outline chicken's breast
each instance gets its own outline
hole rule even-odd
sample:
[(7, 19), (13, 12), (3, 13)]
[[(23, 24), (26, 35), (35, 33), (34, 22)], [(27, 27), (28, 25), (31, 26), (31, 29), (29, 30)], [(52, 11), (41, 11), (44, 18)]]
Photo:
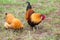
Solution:
[(42, 21), (42, 19), (41, 14), (35, 13), (33, 14), (32, 14), (30, 18), (31, 18), (31, 21), (35, 23), (40, 23), (38, 22)]

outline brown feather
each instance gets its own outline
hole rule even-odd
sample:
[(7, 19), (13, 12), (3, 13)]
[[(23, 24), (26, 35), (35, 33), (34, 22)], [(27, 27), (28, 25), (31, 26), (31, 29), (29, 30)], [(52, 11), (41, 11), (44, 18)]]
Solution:
[(26, 16), (25, 16), (27, 21), (30, 20), (30, 16), (35, 12), (31, 9), (27, 10), (29, 11), (26, 11)]

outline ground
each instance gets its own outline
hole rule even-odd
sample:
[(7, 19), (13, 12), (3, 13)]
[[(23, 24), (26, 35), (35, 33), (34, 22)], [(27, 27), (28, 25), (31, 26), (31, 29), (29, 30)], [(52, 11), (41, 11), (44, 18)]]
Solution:
[[(0, 40), (60, 40), (60, 0), (0, 0)], [(29, 25), (27, 23), (25, 19), (25, 15), (26, 7), (27, 6), (26, 1), (30, 1), (32, 5), (32, 6), (35, 11), (36, 12), (46, 15), (46, 19), (41, 23), (38, 25), (36, 26), (39, 26), (39, 29), (34, 31), (30, 31)], [(18, 30), (14, 30), (10, 29), (6, 30), (4, 26), (4, 22), (5, 22), (4, 16), (6, 16), (3, 14), (7, 12), (11, 12), (10, 13), (14, 14), (15, 17), (21, 20), (25, 27), (24, 27), (23, 31)]]

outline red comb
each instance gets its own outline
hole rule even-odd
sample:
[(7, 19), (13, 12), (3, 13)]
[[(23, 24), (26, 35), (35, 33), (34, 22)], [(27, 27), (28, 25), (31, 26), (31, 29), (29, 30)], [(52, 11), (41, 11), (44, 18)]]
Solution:
[(42, 15), (42, 20), (43, 20), (47, 17), (45, 15)]

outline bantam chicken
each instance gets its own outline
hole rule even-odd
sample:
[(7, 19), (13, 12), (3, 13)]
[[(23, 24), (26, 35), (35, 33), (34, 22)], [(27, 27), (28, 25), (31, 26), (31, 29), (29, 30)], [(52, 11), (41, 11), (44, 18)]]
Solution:
[(45, 18), (45, 15), (37, 13), (35, 13), (35, 12), (32, 8), (30, 4), (30, 2), (25, 2), (28, 4), (26, 9), (26, 13), (25, 17), (28, 23), (31, 27), (33, 30), (33, 27), (36, 28), (35, 25), (37, 25), (42, 22)]
[(23, 29), (23, 25), (21, 21), (13, 16), (11, 13), (5, 13), (6, 16), (5, 17), (6, 20), (4, 21), (6, 21), (4, 25), (8, 30), (8, 28), (15, 29)]

